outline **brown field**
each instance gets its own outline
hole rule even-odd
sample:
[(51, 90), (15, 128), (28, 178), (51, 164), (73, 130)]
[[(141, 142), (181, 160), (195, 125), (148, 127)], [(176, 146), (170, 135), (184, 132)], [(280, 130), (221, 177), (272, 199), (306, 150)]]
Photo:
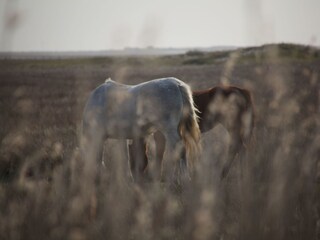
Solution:
[[(159, 239), (320, 239), (320, 58), (320, 50), (311, 47), (286, 44), (279, 44), (226, 52), (204, 53), (194, 51), (183, 55), (154, 57), (107, 57), (34, 60), (0, 59), (0, 239)], [(88, 94), (108, 77), (123, 83), (134, 84), (160, 77), (174, 76), (191, 85), (193, 89), (204, 89), (221, 83), (232, 84), (246, 88), (252, 92), (255, 105), (256, 123), (254, 140), (235, 162), (227, 179), (220, 183), (217, 177), (227, 153), (228, 133), (220, 126), (203, 136), (203, 154), (197, 168), (199, 175), (183, 189), (170, 190), (158, 183), (149, 183), (142, 187), (135, 186), (129, 175), (126, 156), (121, 145), (114, 141), (107, 142), (105, 153), (106, 167), (99, 185), (88, 187), (88, 180), (83, 170), (78, 145), (82, 111)], [(97, 198), (91, 196), (95, 191)]]

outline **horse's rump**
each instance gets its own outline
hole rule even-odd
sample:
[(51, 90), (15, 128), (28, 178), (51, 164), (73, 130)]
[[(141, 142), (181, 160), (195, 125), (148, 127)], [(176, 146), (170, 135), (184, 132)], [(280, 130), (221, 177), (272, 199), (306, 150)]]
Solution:
[(200, 119), (199, 123), (201, 132), (205, 132), (213, 128), (216, 124), (221, 123), (229, 131), (239, 131), (242, 143), (245, 144), (250, 140), (254, 126), (254, 108), (251, 94), (248, 90), (234, 86), (218, 86), (205, 90), (192, 92), (195, 104), (200, 111), (199, 115)]
[[(201, 104), (207, 104), (206, 107), (202, 106), (205, 110), (202, 114), (202, 130), (208, 130), (214, 127), (214, 125), (220, 123), (227, 129), (231, 139), (229, 147), (229, 153), (223, 168), (221, 175), (221, 179), (226, 177), (233, 162), (236, 157), (241, 151), (246, 149), (252, 137), (254, 126), (254, 108), (251, 94), (248, 90), (234, 86), (217, 86), (206, 91), (209, 96), (207, 99), (207, 103), (203, 102), (201, 103), (195, 100), (196, 103)], [(199, 96), (206, 95), (202, 91)], [(207, 121), (209, 121), (209, 127), (206, 128)], [(193, 96), (197, 96), (196, 92)]]
[(223, 92), (225, 96), (234, 96), (236, 99), (236, 101), (238, 109), (238, 120), (237, 122), (238, 126), (235, 126), (239, 129), (240, 133), (241, 140), (243, 145), (247, 145), (251, 139), (254, 127), (255, 122), (254, 107), (251, 92), (246, 89), (234, 86), (230, 86), (228, 87), (221, 87), (222, 91)]

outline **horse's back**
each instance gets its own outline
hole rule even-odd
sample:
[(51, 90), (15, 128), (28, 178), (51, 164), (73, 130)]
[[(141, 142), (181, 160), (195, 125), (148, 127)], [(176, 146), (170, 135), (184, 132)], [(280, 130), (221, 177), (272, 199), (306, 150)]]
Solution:
[(178, 90), (178, 87), (182, 85), (187, 85), (178, 79), (173, 77), (168, 77), (166, 78), (162, 78), (156, 79), (141, 83), (137, 85), (133, 85), (132, 88), (133, 91), (137, 91), (141, 92), (146, 91), (150, 91), (154, 94), (171, 94), (173, 90), (174, 91)]
[[(181, 104), (180, 91), (179, 87), (180, 81), (174, 78), (162, 78), (153, 80), (134, 86), (131, 91), (135, 93), (141, 100), (145, 99), (146, 101), (150, 101), (150, 107), (156, 108), (157, 106), (162, 107), (167, 107), (171, 106), (173, 107), (178, 104), (179, 105)], [(152, 104), (156, 104), (155, 106), (151, 106)]]
[(137, 85), (132, 88), (132, 92), (135, 92), (137, 96), (137, 114), (141, 121), (148, 121), (156, 125), (160, 123), (163, 124), (170, 120), (179, 119), (181, 115), (183, 106), (183, 101), (181, 95), (180, 88), (179, 90), (180, 81), (174, 78), (160, 78), (162, 79), (157, 79)]

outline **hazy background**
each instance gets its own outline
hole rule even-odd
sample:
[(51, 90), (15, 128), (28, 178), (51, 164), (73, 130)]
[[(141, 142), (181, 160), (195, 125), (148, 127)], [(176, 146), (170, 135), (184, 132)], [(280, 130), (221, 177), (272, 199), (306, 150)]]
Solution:
[(320, 31), (319, 25), (320, 21), (320, 0), (259, 0), (223, 0), (199, 0), (195, 1), (177, 0), (137, 0), (133, 1), (125, 0), (54, 0), (0, 0), (0, 32), (1, 40), (0, 51), (66, 51), (120, 49), (127, 47), (198, 47), (221, 46), (240, 46), (257, 45), (276, 42), (286, 42), (319, 45)]

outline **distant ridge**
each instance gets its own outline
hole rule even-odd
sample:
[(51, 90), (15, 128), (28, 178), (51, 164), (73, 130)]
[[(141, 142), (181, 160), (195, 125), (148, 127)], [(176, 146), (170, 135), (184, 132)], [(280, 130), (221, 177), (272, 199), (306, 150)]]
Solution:
[(129, 47), (121, 50), (113, 50), (91, 51), (62, 51), (52, 52), (48, 51), (40, 52), (0, 52), (0, 59), (39, 59), (62, 58), (92, 57), (115, 56), (152, 56), (175, 55), (184, 54), (189, 51), (210, 52), (220, 51), (231, 50), (237, 49), (239, 47), (231, 46), (217, 46), (215, 47), (204, 47), (182, 48), (157, 48), (153, 47), (143, 48), (133, 48)]

